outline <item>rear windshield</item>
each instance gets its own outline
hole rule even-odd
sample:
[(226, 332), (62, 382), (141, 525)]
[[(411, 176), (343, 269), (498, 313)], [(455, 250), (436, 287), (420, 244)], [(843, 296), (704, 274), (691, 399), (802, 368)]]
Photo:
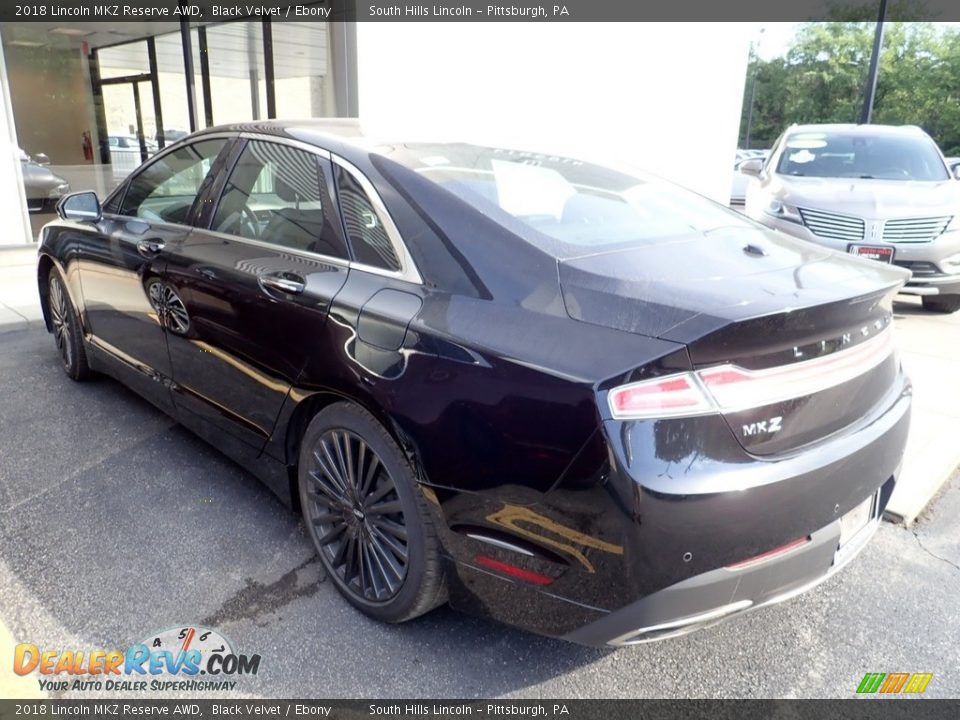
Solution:
[(556, 156), (459, 144), (446, 145), (407, 145), (403, 148), (407, 164), (482, 212), (514, 228), (517, 221), (526, 229), (536, 231), (522, 233), (524, 237), (552, 254), (563, 257), (580, 255), (733, 225), (752, 225), (738, 214), (696, 194), (654, 177), (633, 175), (588, 163)]
[(814, 132), (802, 132), (788, 136), (777, 169), (777, 173), (795, 176), (872, 179), (908, 181), (940, 181), (948, 179), (947, 171), (933, 142), (922, 136), (891, 136)]

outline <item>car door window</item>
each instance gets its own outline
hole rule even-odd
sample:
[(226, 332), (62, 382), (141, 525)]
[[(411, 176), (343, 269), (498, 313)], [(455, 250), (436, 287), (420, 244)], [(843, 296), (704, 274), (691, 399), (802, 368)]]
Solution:
[(330, 222), (329, 198), (325, 191), (326, 181), (319, 158), (316, 154), (281, 143), (253, 140), (242, 151), (226, 185), (212, 223), (212, 230), (289, 248), (342, 258), (347, 258), (346, 248)]
[(148, 166), (131, 180), (121, 205), (121, 214), (152, 221), (185, 224), (199, 190), (213, 163), (228, 141), (225, 137), (198, 142), (185, 146), (166, 154)]
[(382, 220), (363, 188), (351, 173), (341, 169), (337, 174), (337, 190), (345, 227), (356, 261), (363, 264), (392, 271), (400, 271), (401, 265)]

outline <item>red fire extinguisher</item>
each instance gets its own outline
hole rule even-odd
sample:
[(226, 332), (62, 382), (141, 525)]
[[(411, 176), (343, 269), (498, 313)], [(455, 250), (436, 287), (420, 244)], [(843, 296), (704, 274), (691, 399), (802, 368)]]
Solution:
[(93, 159), (93, 148), (90, 134), (87, 130), (82, 133), (82, 147), (84, 159), (90, 163)]

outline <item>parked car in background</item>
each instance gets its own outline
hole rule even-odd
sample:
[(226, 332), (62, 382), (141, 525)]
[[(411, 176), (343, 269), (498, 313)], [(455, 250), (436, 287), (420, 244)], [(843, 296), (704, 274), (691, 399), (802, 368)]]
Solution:
[[(140, 145), (139, 138), (134, 135), (110, 135), (108, 139), (111, 148), (123, 149), (140, 150)], [(157, 151), (158, 147), (157, 141), (151, 138), (144, 138), (144, 145), (149, 153), (153, 153)]]
[[(188, 131), (177, 129), (167, 129), (163, 131), (165, 145), (169, 145), (186, 137), (189, 133)], [(159, 132), (155, 140), (159, 143)]]
[(913, 275), (902, 292), (921, 296), (924, 308), (940, 312), (960, 311), (960, 185), (933, 140), (920, 128), (912, 126), (852, 125), (806, 125), (790, 127), (776, 143), (768, 160), (751, 159), (741, 164), (740, 171), (758, 178), (747, 189), (745, 212), (751, 218), (788, 234), (844, 252), (909, 269)]
[(739, 214), (655, 178), (540, 153), (453, 143), (386, 143), (335, 135), (328, 124), (271, 122), (210, 128), (158, 153), (101, 203), (92, 192), (71, 194), (58, 207), (63, 218), (44, 227), (37, 278), (45, 316), (67, 375), (79, 381), (95, 370), (114, 375), (241, 463), (297, 509), (334, 586), (356, 608), (381, 621), (402, 622), (445, 603), (528, 629), (588, 645), (627, 645), (690, 632), (731, 615), (791, 598), (841, 569), (870, 540), (894, 487), (908, 432), (911, 391), (893, 346), (891, 300), (909, 273), (842, 255), (760, 228)]
[(145, 160), (141, 150), (146, 149), (146, 158), (156, 153), (159, 148), (158, 143), (150, 138), (144, 138), (144, 148), (141, 147), (139, 138), (135, 135), (109, 135), (108, 139), (110, 150), (110, 156), (114, 179), (118, 180), (126, 176), (140, 165)]
[(18, 147), (25, 193), (29, 213), (53, 213), (58, 201), (71, 190), (67, 180), (53, 172), (48, 166), (50, 162), (46, 155), (40, 154), (33, 157)]
[(766, 157), (770, 150), (762, 149), (748, 149), (738, 148), (736, 151), (735, 162), (753, 157)]

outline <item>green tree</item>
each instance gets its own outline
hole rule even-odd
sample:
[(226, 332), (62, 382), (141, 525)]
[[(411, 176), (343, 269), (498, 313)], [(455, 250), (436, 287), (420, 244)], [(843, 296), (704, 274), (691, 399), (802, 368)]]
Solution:
[[(751, 147), (769, 147), (783, 129), (793, 123), (857, 122), (861, 111), (875, 27), (873, 22), (820, 22), (800, 25), (786, 56), (766, 61), (751, 56), (747, 78), (740, 144), (746, 144), (746, 120), (749, 109), (751, 83), (755, 82)], [(913, 124), (921, 126), (936, 139), (946, 154), (960, 153), (960, 31), (940, 28), (931, 23), (894, 21), (886, 24), (872, 122), (891, 124)]]

